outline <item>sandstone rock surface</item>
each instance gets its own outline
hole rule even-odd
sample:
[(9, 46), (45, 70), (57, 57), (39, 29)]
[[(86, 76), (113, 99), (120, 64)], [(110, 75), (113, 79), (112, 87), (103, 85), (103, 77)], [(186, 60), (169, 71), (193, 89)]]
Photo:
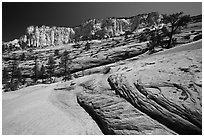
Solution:
[(83, 86), (84, 90), (78, 94), (77, 98), (79, 103), (97, 122), (97, 123), (102, 130), (104, 134), (123, 135), (145, 135), (152, 134), (150, 135), (167, 134), (176, 134), (174, 131), (170, 130), (158, 122), (150, 118), (149, 116), (135, 108), (128, 102), (124, 99), (117, 96), (114, 93), (110, 88), (110, 87), (107, 82), (107, 76), (99, 75), (101, 76), (97, 76), (97, 79), (92, 79), (80, 85)]
[(2, 95), (2, 128), (2, 134), (5, 135), (101, 135), (103, 134), (98, 126), (79, 104), (77, 103), (76, 94), (77, 91), (73, 90), (73, 88), (68, 90), (65, 89), (61, 90), (53, 90), (58, 89), (66, 85), (70, 85), (70, 83), (55, 83), (48, 85), (36, 85), (12, 92), (7, 92)]
[[(98, 76), (97, 79), (92, 79), (80, 85), (84, 87), (84, 91), (78, 95), (78, 100), (81, 106), (85, 108), (86, 111), (90, 113), (98, 123), (104, 131), (103, 132), (107, 134), (202, 134), (202, 89), (201, 74), (202, 62), (201, 55), (202, 53), (200, 47), (201, 41), (198, 42), (186, 45), (162, 52), (159, 54), (123, 65), (112, 67), (109, 73), (102, 76)], [(145, 127), (153, 127), (146, 121), (150, 121), (152, 120), (163, 127), (158, 130), (153, 126), (155, 128), (150, 128), (148, 133)], [(141, 125), (136, 122), (133, 127), (132, 123), (139, 120), (137, 115), (132, 118), (133, 113), (139, 114), (143, 117), (143, 121), (140, 121)], [(130, 115), (126, 115), (130, 124), (126, 125), (126, 117), (123, 117), (126, 112)], [(129, 106), (130, 103), (133, 106)]]
[(176, 132), (180, 134), (201, 134), (202, 130), (202, 94), (201, 96), (202, 88), (201, 90), (202, 84), (196, 84), (196, 81), (201, 81), (201, 61), (202, 63), (201, 54), (201, 49), (197, 49), (190, 51), (185, 51), (163, 55), (154, 56), (132, 64), (127, 67), (120, 67), (119, 72), (109, 77), (108, 81), (111, 86), (115, 91), (119, 95), (124, 98), (137, 108), (151, 117), (156, 120), (165, 125)]

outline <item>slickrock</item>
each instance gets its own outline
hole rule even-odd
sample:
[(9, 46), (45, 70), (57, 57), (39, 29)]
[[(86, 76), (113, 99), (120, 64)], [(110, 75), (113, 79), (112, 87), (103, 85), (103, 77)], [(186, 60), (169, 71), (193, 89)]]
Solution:
[[(54, 83), (56, 84), (44, 85), (38, 85), (32, 86), (19, 90), (13, 92), (9, 92), (3, 93), (2, 97), (3, 101), (2, 113), (3, 118), (2, 121), (2, 134), (5, 135), (101, 135), (103, 134), (98, 126), (86, 112), (77, 102), (76, 96), (76, 92), (73, 87), (73, 83)], [(66, 84), (72, 87), (69, 89), (62, 89), (62, 88)], [(53, 90), (55, 89), (59, 89), (61, 90)]]
[(183, 99), (182, 97), (181, 100), (185, 100), (188, 98), (188, 94), (185, 89), (184, 89), (178, 85), (170, 83), (161, 84), (155, 85), (151, 85), (151, 84), (147, 86), (153, 88), (152, 93), (151, 90), (144, 89), (144, 87), (137, 83), (135, 84), (136, 88), (134, 88), (128, 84), (128, 83), (122, 76), (120, 77), (110, 77), (109, 81), (112, 87), (116, 92), (118, 94), (125, 98), (128, 101), (135, 106), (135, 107), (166, 126), (180, 134), (201, 134), (202, 130), (201, 131), (202, 125), (201, 121), (202, 119), (202, 115), (196, 110), (191, 110), (185, 106), (181, 107), (177, 104), (165, 97), (164, 96), (163, 94), (159, 93), (154, 93), (154, 88), (158, 88), (159, 89), (162, 87), (173, 87), (170, 89), (171, 91), (173, 88), (182, 89), (184, 90), (181, 92), (187, 96)]
[[(175, 53), (154, 56), (131, 64), (122, 66), (115, 68), (118, 72), (112, 75), (107, 79), (114, 92), (124, 98), (133, 105), (133, 106), (164, 125), (173, 130), (179, 134), (202, 134), (202, 86), (201, 81), (202, 55), (201, 49), (197, 49), (193, 50), (189, 50)], [(183, 49), (187, 48), (196, 44), (193, 43), (182, 47)]]
[(176, 134), (175, 132), (169, 129), (161, 124), (157, 121), (152, 119), (147, 115), (139, 110), (135, 108), (128, 102), (124, 99), (117, 96), (114, 93), (110, 88), (107, 81), (107, 76), (98, 76), (97, 79), (88, 80), (88, 81), (81, 84), (82, 87), (83, 85), (84, 91), (79, 93), (77, 97), (79, 103), (93, 118), (97, 123), (103, 132), (104, 134), (127, 135), (143, 135), (152, 134), (150, 135), (159, 134)]

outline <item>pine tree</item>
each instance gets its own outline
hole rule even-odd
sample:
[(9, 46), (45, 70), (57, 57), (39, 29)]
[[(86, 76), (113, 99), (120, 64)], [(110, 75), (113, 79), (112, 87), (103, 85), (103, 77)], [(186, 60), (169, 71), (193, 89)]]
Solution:
[(2, 44), (2, 52), (4, 53), (6, 50), (6, 45), (4, 44)]
[(36, 55), (35, 57), (35, 64), (33, 68), (34, 76), (34, 82), (38, 82), (37, 81), (39, 77), (39, 72), (40, 74), (39, 69), (38, 59), (37, 61), (38, 57)]
[(14, 59), (12, 63), (11, 72), (11, 79), (10, 83), (13, 83), (14, 78), (16, 78), (16, 71), (18, 67), (18, 61), (16, 60), (16, 56), (14, 53), (13, 59)]
[(87, 52), (90, 48), (90, 43), (88, 41), (85, 45), (85, 49)]
[(21, 61), (24, 61), (25, 59), (25, 53), (22, 53), (20, 57)]
[(40, 76), (38, 76), (42, 79), (42, 83), (44, 83), (44, 79), (46, 78), (46, 69), (44, 65), (42, 65), (40, 69)]
[(66, 50), (65, 50), (62, 55), (61, 58), (60, 66), (62, 67), (63, 71), (64, 78), (62, 79), (66, 81), (71, 79), (71, 75), (70, 68), (71, 60), (69, 54), (70, 53)]
[(178, 28), (179, 29), (181, 27), (187, 26), (187, 25), (191, 20), (190, 15), (183, 15), (183, 12), (178, 12), (180, 13), (176, 13), (168, 15), (164, 14), (163, 17), (163, 19), (162, 19), (164, 23), (168, 24), (169, 22), (171, 30), (171, 32), (170, 30), (168, 44), (167, 48), (171, 48), (172, 46), (172, 42), (173, 36), (176, 32)]
[(2, 71), (2, 83), (6, 84), (7, 83), (9, 79), (9, 75), (7, 67), (6, 69), (5, 67)]
[(150, 33), (150, 38), (149, 42), (150, 40), (149, 47), (149, 54), (151, 54), (155, 52), (155, 47), (159, 45), (159, 39), (158, 30), (157, 29), (148, 33)]
[(55, 57), (56, 56), (59, 56), (59, 50), (57, 48), (54, 52)]
[(16, 75), (17, 78), (20, 83), (22, 83), (22, 73), (21, 68), (17, 68)]
[(12, 64), (11, 71), (11, 78), (8, 88), (10, 88), (12, 91), (17, 90), (18, 87), (20, 82), (21, 82), (22, 75), (21, 72), (20, 68), (18, 68), (18, 61), (16, 60), (16, 56), (14, 55), (13, 59), (14, 59)]
[(50, 81), (51, 84), (52, 82), (52, 76), (54, 76), (55, 66), (56, 63), (52, 55), (50, 56), (49, 57), (47, 65), (47, 70)]

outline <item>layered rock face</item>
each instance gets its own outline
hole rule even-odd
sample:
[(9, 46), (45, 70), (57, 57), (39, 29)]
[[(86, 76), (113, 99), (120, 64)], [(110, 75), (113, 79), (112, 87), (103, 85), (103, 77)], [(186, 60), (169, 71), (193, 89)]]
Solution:
[(72, 28), (66, 27), (55, 27), (44, 26), (44, 25), (40, 27), (36, 26), (30, 26), (26, 29), (26, 33), (24, 36), (20, 37), (20, 44), (27, 43), (28, 47), (32, 46), (35, 47), (42, 47), (52, 45), (66, 44), (75, 41), (94, 39), (99, 39), (117, 36), (124, 34), (127, 31), (132, 32), (138, 29), (138, 28), (142, 28), (153, 25), (158, 25), (161, 17), (157, 12), (151, 12), (153, 13), (145, 14), (141, 14), (127, 18), (123, 17), (117, 18), (93, 19), (87, 21), (78, 26)]
[(155, 119), (166, 126), (180, 134), (201, 134), (202, 124), (202, 103), (201, 90), (202, 86), (201, 81), (201, 49), (193, 50), (194, 51), (174, 53), (167, 55), (163, 55), (158, 57), (154, 57), (144, 60), (126, 68), (125, 70), (121, 68), (120, 72), (109, 77), (108, 81), (112, 88), (118, 94), (129, 102), (138, 109)]
[(201, 41), (193, 43), (164, 52), (158, 55), (136, 61), (115, 67), (112, 67), (109, 73), (101, 76), (99, 75), (95, 78), (81, 84), (84, 89), (83, 92), (78, 95), (78, 100), (82, 107), (84, 107), (96, 121), (98, 121), (104, 131), (104, 134), (195, 134), (202, 134), (202, 81), (201, 77), (202, 59)]
[(121, 19), (114, 19), (108, 18), (110, 19), (93, 19), (88, 21), (84, 23), (80, 26), (74, 28), (76, 34), (75, 38), (78, 40), (82, 40), (96, 38), (101, 38), (117, 36), (121, 34), (124, 34), (126, 30), (130, 27), (130, 23), (129, 20)]
[(65, 44), (72, 42), (74, 37), (75, 33), (72, 28), (58, 27), (54, 27), (44, 26), (40, 27), (36, 26), (37, 27), (31, 26), (29, 26), (26, 31), (26, 35), (22, 36), (20, 39), (20, 44), (25, 43), (30, 47), (30, 46), (37, 47), (43, 47), (48, 45), (52, 45)]
[(142, 28), (153, 25), (158, 25), (160, 21), (161, 16), (156, 12), (151, 12), (153, 13), (145, 14), (141, 14), (127, 18), (123, 17), (117, 18), (97, 19), (91, 19), (79, 26), (74, 28), (76, 35), (75, 34), (75, 39), (79, 40), (95, 38), (102, 38), (118, 36), (125, 33), (127, 31), (132, 32), (139, 28)]
[(98, 75), (97, 78), (92, 78), (92, 79), (80, 84), (83, 88), (83, 92), (80, 92), (77, 97), (79, 103), (97, 122), (104, 134), (113, 135), (149, 135), (147, 134), (156, 135), (160, 134), (167, 135), (176, 134), (175, 132), (169, 129), (161, 124), (155, 120), (152, 119), (144, 113), (139, 110), (135, 108), (128, 102), (124, 99), (119, 97), (114, 94), (114, 90), (112, 90), (107, 81), (107, 75)]
[[(99, 39), (118, 36), (122, 35), (126, 32), (135, 32), (133, 31), (139, 32), (139, 30), (148, 27), (152, 26), (159, 25), (162, 17), (158, 12), (153, 12), (145, 14), (140, 14), (135, 16), (129, 17), (125, 17), (98, 19), (91, 19), (85, 22), (78, 26), (72, 28), (68, 27), (58, 27), (54, 26), (52, 27), (46, 26), (44, 25), (40, 27), (36, 26), (29, 26), (26, 30), (26, 34), (20, 37), (19, 39), (19, 43), (21, 46), (24, 42), (27, 46), (41, 47), (53, 45), (65, 44), (76, 41), (95, 39)], [(198, 22), (202, 20), (200, 16), (193, 16), (192, 18), (193, 22)], [(16, 44), (11, 45), (10, 43), (11, 46), (18, 47)], [(6, 42), (7, 46), (9, 46)]]

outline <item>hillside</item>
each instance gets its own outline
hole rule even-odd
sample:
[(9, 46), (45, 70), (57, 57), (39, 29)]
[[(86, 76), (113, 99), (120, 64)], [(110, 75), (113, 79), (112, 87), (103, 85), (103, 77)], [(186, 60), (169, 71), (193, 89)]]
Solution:
[[(63, 83), (59, 82), (51, 85), (36, 85), (12, 92), (3, 93), (3, 134), (103, 134), (179, 134), (201, 134), (201, 121), (202, 115), (201, 108), (202, 104), (201, 89), (201, 65), (202, 61), (201, 56), (201, 41), (190, 44), (183, 45), (182, 48), (178, 47), (165, 51), (153, 56), (133, 61), (123, 65), (112, 67), (109, 73), (105, 74), (94, 74), (79, 78)], [(79, 104), (89, 113), (90, 117), (82, 109)], [(97, 123), (100, 129), (96, 129), (95, 123)], [(177, 48), (181, 48), (179, 52), (175, 52)], [(91, 116), (96, 122), (91, 121)], [(174, 117), (174, 121), (172, 121), (171, 117)], [(8, 126), (12, 123), (12, 127)], [(72, 126), (70, 127), (70, 122)]]
[[(85, 75), (95, 73), (102, 71), (101, 69), (98, 69), (98, 67), (103, 68), (114, 65), (114, 63), (119, 64), (126, 60), (126, 61), (130, 61), (141, 57), (138, 55), (144, 56), (148, 55), (148, 41), (145, 40), (144, 37), (149, 35), (148, 32), (144, 32), (133, 34), (128, 35), (128, 39), (124, 36), (120, 36), (107, 39), (97, 40), (92, 40), (88, 41), (90, 47), (87, 49), (87, 41), (81, 41), (77, 43), (62, 44), (62, 45), (47, 47), (42, 49), (36, 48), (30, 48), (23, 50), (19, 50), (8, 52), (9, 51), (3, 52), (2, 58), (3, 60), (2, 64), (2, 68), (8, 68), (9, 73), (11, 73), (12, 64), (14, 60), (18, 60), (18, 66), (22, 72), (22, 76), (26, 84), (25, 86), (34, 84), (31, 79), (33, 79), (34, 75), (33, 68), (35, 64), (35, 57), (38, 57), (37, 62), (40, 68), (43, 64), (46, 68), (49, 56), (53, 56), (56, 63), (56, 68), (54, 72), (56, 76), (55, 80), (59, 81), (63, 75), (60, 65), (60, 59), (64, 50), (68, 51), (70, 55), (70, 59), (72, 60), (71, 64), (70, 69), (72, 76), (76, 78)], [(200, 23), (191, 23), (187, 28), (183, 30), (178, 34), (174, 35), (176, 39), (177, 37), (177, 41), (176, 45), (178, 46), (182, 44), (187, 43), (194, 41), (197, 36), (199, 40), (202, 32)], [(158, 47), (154, 50), (156, 51), (166, 50), (162, 47)], [(24, 59), (21, 58), (24, 53)], [(56, 50), (58, 53), (57, 55), (55, 54)]]

